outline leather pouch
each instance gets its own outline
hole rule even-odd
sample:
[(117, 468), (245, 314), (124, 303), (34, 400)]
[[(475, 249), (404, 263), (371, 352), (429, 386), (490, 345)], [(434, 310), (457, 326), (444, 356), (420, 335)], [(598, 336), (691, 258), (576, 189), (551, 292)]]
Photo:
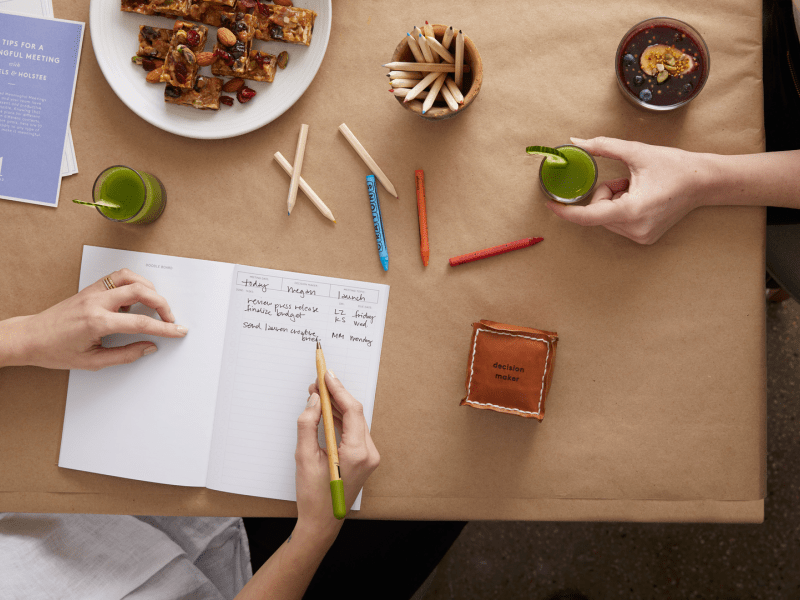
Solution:
[(540, 331), (536, 329), (482, 320), (474, 324), (466, 376), (466, 396), (460, 404), (529, 418), (544, 419), (545, 402), (552, 380), (558, 336), (555, 332)]

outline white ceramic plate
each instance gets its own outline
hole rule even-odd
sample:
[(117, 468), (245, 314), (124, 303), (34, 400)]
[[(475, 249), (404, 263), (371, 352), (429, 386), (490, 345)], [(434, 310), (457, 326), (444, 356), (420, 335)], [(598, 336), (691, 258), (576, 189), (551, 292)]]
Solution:
[[(247, 82), (258, 94), (245, 105), (234, 100), (234, 107), (221, 106), (219, 111), (202, 110), (164, 103), (165, 84), (146, 83), (144, 70), (130, 61), (138, 49), (138, 33), (140, 24), (169, 29), (176, 19), (120, 11), (120, 0), (91, 0), (90, 15), (90, 28), (93, 47), (103, 74), (118, 97), (135, 113), (150, 123), (166, 131), (191, 138), (214, 139), (228, 138), (250, 132), (271, 122), (291, 107), (306, 90), (317, 73), (327, 48), (331, 27), (331, 0), (300, 0), (299, 4), (318, 13), (310, 46), (254, 40), (254, 47), (275, 55), (285, 50), (290, 54), (287, 68), (277, 72), (273, 83)], [(209, 38), (205, 49), (210, 51), (216, 36), (216, 27), (209, 27)], [(210, 67), (203, 67), (200, 73), (211, 76)]]

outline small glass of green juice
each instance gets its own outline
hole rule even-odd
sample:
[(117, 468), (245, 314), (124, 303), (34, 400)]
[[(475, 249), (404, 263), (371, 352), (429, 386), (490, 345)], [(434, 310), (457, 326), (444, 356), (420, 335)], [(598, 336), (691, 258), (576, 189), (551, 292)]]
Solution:
[(166, 204), (166, 191), (160, 180), (151, 174), (135, 170), (125, 166), (117, 165), (105, 169), (97, 178), (93, 187), (93, 198), (95, 202), (102, 201), (118, 205), (119, 209), (106, 206), (96, 206), (98, 212), (104, 217), (112, 221), (131, 224), (146, 224), (155, 221), (162, 213)]
[(549, 198), (562, 203), (574, 203), (585, 199), (592, 192), (597, 180), (597, 165), (593, 157), (582, 148), (572, 145), (564, 145), (556, 147), (567, 159), (567, 165), (557, 165), (546, 159), (541, 162), (539, 173), (539, 177), (542, 189)]

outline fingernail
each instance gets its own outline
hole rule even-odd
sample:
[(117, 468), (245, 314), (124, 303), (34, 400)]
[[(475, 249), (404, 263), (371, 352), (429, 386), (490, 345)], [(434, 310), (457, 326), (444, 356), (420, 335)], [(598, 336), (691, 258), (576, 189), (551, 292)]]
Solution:
[(586, 140), (579, 138), (574, 137), (570, 137), (570, 139), (573, 143), (574, 144), (578, 144), (586, 141)]
[(317, 394), (313, 394), (308, 398), (307, 403), (307, 408), (309, 408), (315, 406), (319, 399), (319, 397)]
[(145, 348), (141, 356), (145, 356), (153, 353), (157, 351), (157, 347), (154, 345), (150, 345)]
[(176, 325), (176, 331), (182, 335), (186, 335), (188, 332), (188, 328), (184, 326), (180, 325)]
[(331, 377), (335, 379), (336, 377), (333, 371), (332, 370), (328, 370), (328, 374), (329, 373)]

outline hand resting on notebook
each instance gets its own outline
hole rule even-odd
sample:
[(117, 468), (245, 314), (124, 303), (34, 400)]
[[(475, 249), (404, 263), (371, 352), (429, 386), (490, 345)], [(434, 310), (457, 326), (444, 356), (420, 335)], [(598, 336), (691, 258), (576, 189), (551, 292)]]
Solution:
[[(301, 598), (316, 570), (338, 534), (343, 522), (334, 518), (329, 483), (329, 472), (326, 450), (319, 445), (318, 428), (322, 414), (316, 381), (309, 388), (310, 395), (306, 408), (298, 419), (298, 438), (296, 452), (296, 484), (298, 519), (291, 536), (266, 562), (237, 596), (236, 600), (271, 598)], [(339, 456), (347, 506), (350, 507), (369, 476), (379, 464), (380, 456), (371, 438), (363, 412), (363, 407), (329, 370), (326, 375), (326, 383), (331, 396), (334, 419), (341, 433)]]
[(692, 152), (617, 139), (600, 137), (588, 140), (571, 138), (574, 143), (596, 156), (622, 161), (630, 172), (630, 176), (599, 183), (588, 205), (567, 205), (549, 200), (547, 206), (561, 218), (583, 226), (601, 226), (641, 244), (652, 244), (691, 211), (702, 206), (725, 205), (772, 206), (800, 208), (800, 150), (743, 155), (723, 155)]
[[(186, 336), (187, 329), (174, 323), (175, 319), (166, 300), (157, 293), (152, 282), (126, 268), (108, 275), (115, 288), (110, 289), (100, 280), (71, 297), (38, 314), (11, 318), (0, 322), (0, 367), (30, 365), (58, 369), (76, 369), (97, 370), (108, 366), (132, 362), (158, 349), (153, 342), (143, 341), (116, 348), (103, 348), (100, 338), (115, 333), (139, 333), (174, 338)], [(156, 310), (161, 320), (142, 315), (126, 314), (125, 309), (136, 303), (141, 303)]]

